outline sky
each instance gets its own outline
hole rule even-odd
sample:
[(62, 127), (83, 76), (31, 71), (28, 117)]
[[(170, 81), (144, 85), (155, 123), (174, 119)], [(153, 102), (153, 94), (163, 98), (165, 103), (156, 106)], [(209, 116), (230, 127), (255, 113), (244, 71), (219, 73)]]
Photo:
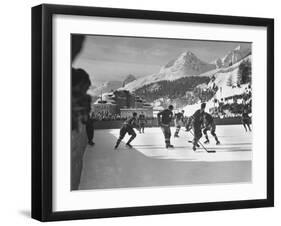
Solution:
[(105, 36), (87, 35), (81, 51), (73, 62), (73, 67), (77, 68), (81, 68), (87, 71), (93, 84), (99, 85), (107, 81), (123, 81), (128, 74), (132, 74), (138, 77), (149, 75), (158, 72), (162, 66), (166, 65), (170, 61), (176, 58), (182, 53), (186, 51), (191, 51), (200, 59), (206, 62), (214, 62), (216, 59), (224, 57), (227, 53), (239, 45), (242, 47), (250, 47), (250, 43), (229, 42), (217, 41), (187, 40), (150, 38), (144, 38), (112, 36)]

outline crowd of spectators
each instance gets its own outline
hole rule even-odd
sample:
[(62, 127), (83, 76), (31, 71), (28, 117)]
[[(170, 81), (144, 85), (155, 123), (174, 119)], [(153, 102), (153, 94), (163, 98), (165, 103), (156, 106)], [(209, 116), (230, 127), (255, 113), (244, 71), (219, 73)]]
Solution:
[(252, 95), (251, 86), (249, 85), (242, 94), (238, 95), (231, 96), (220, 100), (221, 101), (215, 100), (217, 106), (211, 109), (210, 109), (213, 116), (213, 117), (218, 118), (240, 117), (242, 113), (246, 108), (248, 114), (252, 112)]
[[(91, 118), (92, 118), (98, 121), (110, 121), (121, 120), (123, 121), (127, 119), (129, 117), (121, 117), (121, 115), (116, 113), (114, 114), (113, 114), (108, 111), (102, 111), (100, 112), (92, 112), (91, 114)], [(154, 118), (148, 117), (146, 117), (147, 120), (152, 119)]]
[(107, 111), (103, 111), (101, 112), (93, 112), (91, 113), (91, 117), (98, 121), (105, 121), (120, 120), (124, 120), (127, 118), (121, 117), (121, 115), (116, 113), (117, 114), (111, 114), (111, 113)]

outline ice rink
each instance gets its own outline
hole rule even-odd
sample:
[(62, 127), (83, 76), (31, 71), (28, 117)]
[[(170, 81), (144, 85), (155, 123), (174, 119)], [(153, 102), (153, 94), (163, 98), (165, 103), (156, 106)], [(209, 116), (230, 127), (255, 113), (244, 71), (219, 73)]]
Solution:
[[(192, 140), (192, 135), (182, 130), (179, 133), (180, 137), (175, 139), (172, 135), (171, 142), (175, 147), (174, 149), (166, 149), (162, 132), (160, 128), (146, 128), (144, 134), (137, 133), (137, 137), (132, 141), (133, 149), (126, 148), (125, 143), (129, 137), (127, 134), (117, 150), (113, 148), (119, 135), (119, 129), (96, 130), (94, 139), (95, 147), (88, 146), (84, 155), (83, 167), (79, 189), (101, 189), (139, 187), (164, 186), (227, 183), (238, 183), (251, 182), (252, 164), (252, 135), (250, 132), (246, 133), (242, 125), (229, 125), (227, 126), (217, 126), (216, 132), (221, 143), (220, 145), (215, 145), (215, 141), (209, 133), (210, 144), (204, 146), (209, 150), (215, 150), (217, 153), (207, 153), (203, 148), (199, 148), (195, 153), (192, 149), (192, 144), (187, 141)], [(203, 143), (205, 139), (203, 136), (200, 141)], [(176, 128), (171, 128), (173, 134)]]

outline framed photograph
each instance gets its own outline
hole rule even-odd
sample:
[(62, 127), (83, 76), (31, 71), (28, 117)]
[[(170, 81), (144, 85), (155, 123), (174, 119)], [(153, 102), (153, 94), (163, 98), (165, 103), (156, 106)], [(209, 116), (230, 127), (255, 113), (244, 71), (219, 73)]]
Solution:
[(194, 14), (126, 9), (55, 5), (43, 4), (32, 8), (32, 217), (41, 221), (47, 221), (143, 215), (265, 207), (274, 206), (274, 19)]

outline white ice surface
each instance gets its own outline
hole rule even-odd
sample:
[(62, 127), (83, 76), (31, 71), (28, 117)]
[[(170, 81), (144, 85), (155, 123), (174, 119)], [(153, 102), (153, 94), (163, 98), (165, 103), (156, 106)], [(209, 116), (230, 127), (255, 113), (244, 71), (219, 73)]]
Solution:
[[(207, 153), (203, 148), (199, 148), (195, 153), (192, 149), (192, 144), (187, 141), (192, 140), (192, 135), (182, 130), (180, 132), (180, 138), (172, 138), (171, 142), (176, 147), (173, 149), (166, 149), (162, 132), (160, 128), (146, 128), (144, 134), (137, 133), (137, 137), (132, 143), (134, 149), (129, 149), (125, 146), (125, 142), (130, 138), (127, 134), (117, 150), (113, 149), (115, 143), (119, 135), (119, 129), (101, 130), (96, 130), (94, 140), (96, 145), (92, 147), (88, 147), (84, 156), (83, 167), (80, 184), (80, 189), (111, 188), (143, 187), (181, 185), (204, 184), (243, 182), (251, 182), (252, 152), (251, 148), (252, 136), (250, 132), (246, 133), (242, 125), (232, 125), (230, 126), (217, 126), (217, 133), (222, 145), (215, 145), (215, 141), (209, 133), (210, 144), (204, 145), (208, 150), (215, 150), (217, 153)], [(203, 144), (204, 137), (200, 138)], [(176, 128), (172, 128), (173, 134)]]
[[(184, 128), (182, 128), (179, 134), (181, 138), (174, 138), (173, 135), (176, 128), (171, 128), (172, 133), (171, 142), (174, 145), (175, 149), (165, 149), (164, 138), (160, 128), (146, 128), (145, 133), (143, 134), (138, 134), (137, 138), (132, 142), (134, 149), (148, 157), (163, 159), (166, 159), (182, 161), (232, 161), (239, 160), (243, 161), (247, 160), (251, 160), (252, 156), (251, 151), (251, 133), (246, 133), (241, 125), (234, 125), (230, 126), (217, 126), (217, 134), (222, 144), (216, 146), (215, 141), (209, 131), (208, 136), (211, 144), (204, 144), (205, 139), (204, 135), (199, 142), (209, 151), (215, 150), (216, 154), (207, 153), (202, 147), (197, 149), (195, 153), (192, 149), (192, 144), (187, 141), (192, 141), (193, 135), (189, 132), (185, 132)], [(110, 133), (114, 135), (117, 139), (119, 135), (119, 130), (111, 130)], [(118, 149), (127, 150), (127, 149), (124, 145)], [(124, 140), (126, 141), (129, 137), (128, 135)]]

